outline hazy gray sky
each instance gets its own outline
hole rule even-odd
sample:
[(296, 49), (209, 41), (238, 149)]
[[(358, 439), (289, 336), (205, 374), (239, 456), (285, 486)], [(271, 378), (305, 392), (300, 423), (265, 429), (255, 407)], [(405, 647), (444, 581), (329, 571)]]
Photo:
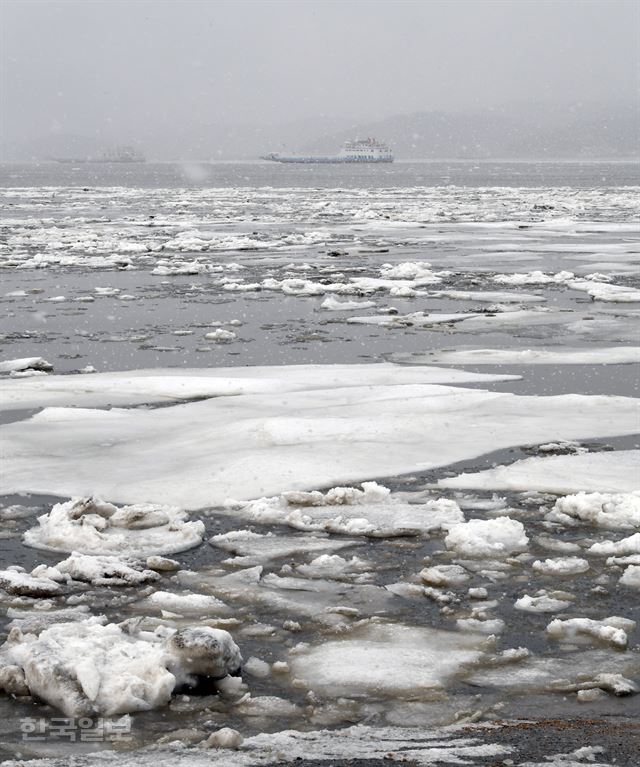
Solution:
[(353, 0), (238, 0), (229, 3), (212, 0), (2, 0), (2, 107), (5, 137), (42, 135), (52, 131), (135, 136), (202, 123), (252, 123), (259, 125), (324, 115), (366, 120), (399, 112), (485, 107), (515, 100), (554, 101), (633, 99), (637, 88), (638, 4), (629, 0)]

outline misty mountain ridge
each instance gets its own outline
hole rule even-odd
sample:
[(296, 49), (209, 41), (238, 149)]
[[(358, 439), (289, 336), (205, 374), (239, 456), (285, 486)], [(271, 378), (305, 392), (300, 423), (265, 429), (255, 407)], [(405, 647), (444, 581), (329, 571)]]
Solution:
[(305, 152), (330, 153), (350, 138), (373, 136), (389, 143), (398, 159), (609, 159), (638, 157), (640, 153), (638, 111), (633, 105), (624, 105), (614, 109), (601, 106), (587, 109), (573, 108), (545, 111), (542, 117), (529, 108), (516, 117), (512, 111), (487, 110), (479, 112), (456, 113), (435, 111), (393, 116), (379, 121), (356, 126), (355, 130), (343, 131), (305, 143), (302, 148)]
[(323, 116), (273, 125), (243, 125), (201, 124), (175, 130), (164, 124), (135, 140), (102, 134), (91, 136), (55, 133), (20, 142), (5, 143), (0, 149), (2, 161), (26, 161), (95, 156), (118, 144), (132, 144), (151, 160), (185, 160), (189, 161), (250, 160), (272, 151), (326, 154), (335, 154), (346, 140), (373, 136), (390, 144), (398, 160), (425, 159), (628, 159), (640, 156), (638, 108), (631, 104), (574, 105), (540, 108), (524, 103), (508, 108), (479, 110), (471, 112), (428, 111), (394, 115), (383, 119), (367, 122)]

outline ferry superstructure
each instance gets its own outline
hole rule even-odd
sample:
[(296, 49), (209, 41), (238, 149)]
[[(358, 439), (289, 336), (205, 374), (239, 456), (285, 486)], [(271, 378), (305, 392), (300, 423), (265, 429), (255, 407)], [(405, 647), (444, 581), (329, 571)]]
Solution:
[(365, 163), (391, 163), (394, 159), (393, 153), (388, 145), (373, 138), (348, 140), (337, 155), (284, 155), (277, 153), (270, 153), (261, 159), (284, 163), (322, 164)]

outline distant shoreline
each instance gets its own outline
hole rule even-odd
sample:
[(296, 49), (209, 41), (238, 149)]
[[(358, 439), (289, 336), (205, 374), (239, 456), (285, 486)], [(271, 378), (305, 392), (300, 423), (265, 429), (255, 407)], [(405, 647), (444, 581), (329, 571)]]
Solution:
[[(447, 158), (396, 158), (394, 163), (411, 164), (454, 163), (487, 163), (504, 164), (509, 163), (532, 164), (568, 164), (572, 163), (591, 164), (621, 164), (636, 163), (640, 165), (640, 156), (606, 158), (605, 157), (593, 158), (576, 157), (544, 158)], [(150, 159), (144, 164), (151, 165), (171, 165), (175, 164), (192, 165), (204, 164), (209, 165), (250, 164), (266, 164), (270, 162), (257, 157), (255, 158), (216, 159), (174, 159), (160, 160)], [(0, 158), (0, 165), (57, 165), (60, 161), (48, 159), (16, 160), (7, 160)], [(77, 165), (92, 165), (93, 163), (85, 161), (78, 161)], [(120, 162), (115, 164), (125, 167), (130, 164)], [(106, 165), (111, 163), (100, 162), (95, 164)], [(71, 165), (75, 164), (70, 161), (64, 164)]]

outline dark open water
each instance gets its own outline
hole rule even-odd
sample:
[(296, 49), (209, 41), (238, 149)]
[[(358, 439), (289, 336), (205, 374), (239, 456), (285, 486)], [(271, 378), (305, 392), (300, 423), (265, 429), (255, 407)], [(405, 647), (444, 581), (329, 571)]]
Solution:
[(151, 188), (264, 187), (335, 188), (369, 188), (437, 186), (452, 185), (474, 187), (494, 186), (521, 187), (569, 186), (577, 188), (640, 185), (640, 163), (631, 161), (543, 161), (516, 162), (451, 160), (414, 162), (397, 161), (389, 165), (298, 165), (267, 162), (238, 162), (198, 163), (192, 162), (127, 164), (61, 164), (53, 162), (26, 164), (0, 164), (0, 187), (47, 186), (117, 186)]

